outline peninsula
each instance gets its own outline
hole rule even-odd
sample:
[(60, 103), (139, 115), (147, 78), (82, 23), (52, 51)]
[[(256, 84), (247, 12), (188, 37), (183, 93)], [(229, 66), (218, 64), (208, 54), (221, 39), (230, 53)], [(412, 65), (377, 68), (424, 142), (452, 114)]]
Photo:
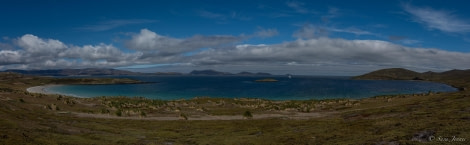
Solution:
[(437, 73), (439, 72), (433, 72), (427, 71), (429, 72), (420, 73), (405, 69), (401, 68), (392, 68), (388, 69), (384, 69), (375, 71), (362, 75), (354, 77), (354, 79), (358, 79), (381, 80), (420, 80), (438, 82), (447, 84), (457, 88), (462, 91), (467, 90), (470, 86), (469, 87), (470, 77), (470, 69), (466, 70), (453, 70)]

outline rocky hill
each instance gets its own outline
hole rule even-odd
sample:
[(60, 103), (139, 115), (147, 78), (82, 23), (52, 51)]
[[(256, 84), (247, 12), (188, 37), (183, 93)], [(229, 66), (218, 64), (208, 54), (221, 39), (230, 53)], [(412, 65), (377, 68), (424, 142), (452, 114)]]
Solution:
[(389, 69), (384, 69), (375, 71), (362, 75), (355, 77), (355, 79), (363, 79), (382, 80), (422, 80), (422, 74), (420, 73), (405, 69), (401, 68), (391, 68)]
[(453, 70), (437, 73), (439, 72), (428, 72), (420, 73), (405, 69), (401, 68), (391, 68), (389, 69), (384, 69), (375, 71), (362, 75), (354, 77), (354, 79), (359, 79), (382, 80), (421, 80), (439, 82), (451, 85), (461, 90), (465, 90), (470, 87), (467, 82), (470, 82), (470, 70)]

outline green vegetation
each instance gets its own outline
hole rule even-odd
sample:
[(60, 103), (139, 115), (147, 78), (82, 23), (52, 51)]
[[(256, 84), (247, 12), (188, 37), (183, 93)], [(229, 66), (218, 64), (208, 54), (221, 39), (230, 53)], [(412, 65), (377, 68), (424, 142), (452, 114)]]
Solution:
[[(425, 143), (430, 136), (450, 138), (454, 137), (466, 139), (465, 141), (445, 142), (432, 141), (425, 144), (469, 144), (470, 136), (470, 92), (466, 90), (450, 93), (437, 93), (433, 92), (421, 94), (397, 95), (388, 95), (358, 100), (340, 99), (292, 101), (272, 101), (268, 100), (239, 98), (235, 99), (200, 97), (188, 100), (175, 100), (171, 101), (153, 100), (137, 97), (115, 97), (77, 98), (60, 95), (48, 95), (25, 92), (26, 88), (33, 86), (57, 83), (54, 78), (24, 76), (19, 74), (3, 73), (0, 77), (0, 144), (416, 144)], [(432, 78), (451, 85), (466, 87), (470, 86), (470, 80), (467, 76), (455, 77), (446, 76), (447, 80), (437, 77)], [(81, 80), (67, 80), (78, 84)], [(242, 117), (252, 118), (245, 121)], [(420, 134), (425, 140), (419, 139)]]
[(146, 117), (147, 116), (145, 112), (143, 111), (141, 111), (140, 116), (142, 117)]
[(118, 116), (122, 116), (122, 110), (118, 109), (115, 114)]
[(247, 111), (244, 112), (243, 117), (247, 119), (252, 119), (253, 117), (252, 113), (251, 112), (247, 110)]
[(182, 113), (178, 116), (183, 120), (188, 120), (188, 118), (186, 114)]

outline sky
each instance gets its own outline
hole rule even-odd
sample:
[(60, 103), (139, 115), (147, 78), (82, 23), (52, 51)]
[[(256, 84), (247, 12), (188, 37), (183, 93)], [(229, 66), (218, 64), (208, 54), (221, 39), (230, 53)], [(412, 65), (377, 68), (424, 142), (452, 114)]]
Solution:
[(13, 69), (113, 68), (142, 72), (181, 72), (186, 73), (192, 70), (211, 69), (234, 73), (243, 71), (266, 72), (276, 74), (327, 75), (357, 75), (383, 68), (404, 68), (420, 72), (431, 71), (444, 71), (454, 69), (470, 69), (470, 15), (469, 2), (463, 0), (445, 1), (429, 0), (397, 1), (357, 0), (353, 1), (335, 0), (316, 1), (284, 0), (277, 1), (269, 0), (226, 0), (222, 1), (210, 0), (189, 1), (181, 0), (156, 1), (84, 0), (77, 1), (67, 0), (17, 0), (1, 2), (0, 11), (0, 70)]

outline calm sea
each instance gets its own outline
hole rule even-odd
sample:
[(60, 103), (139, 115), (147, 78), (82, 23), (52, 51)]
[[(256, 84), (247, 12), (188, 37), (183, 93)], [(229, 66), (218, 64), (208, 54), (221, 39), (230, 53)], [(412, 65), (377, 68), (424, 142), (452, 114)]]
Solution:
[(456, 91), (456, 89), (444, 84), (419, 81), (403, 81), (381, 80), (354, 80), (349, 77), (324, 77), (302, 76), (294, 76), (291, 78), (284, 76), (272, 76), (268, 77), (279, 80), (279, 82), (255, 82), (255, 80), (266, 78), (267, 77), (249, 76), (126, 76), (126, 78), (136, 79), (147, 82), (154, 82), (156, 83), (140, 84), (97, 85), (74, 85), (56, 86), (47, 88), (47, 91), (81, 97), (114, 96), (144, 97), (154, 99), (168, 100), (181, 99), (188, 99), (205, 96), (212, 97), (235, 98), (259, 98), (273, 100), (299, 100), (318, 99), (341, 98), (363, 98), (391, 94), (406, 94), (434, 92), (445, 92)]

